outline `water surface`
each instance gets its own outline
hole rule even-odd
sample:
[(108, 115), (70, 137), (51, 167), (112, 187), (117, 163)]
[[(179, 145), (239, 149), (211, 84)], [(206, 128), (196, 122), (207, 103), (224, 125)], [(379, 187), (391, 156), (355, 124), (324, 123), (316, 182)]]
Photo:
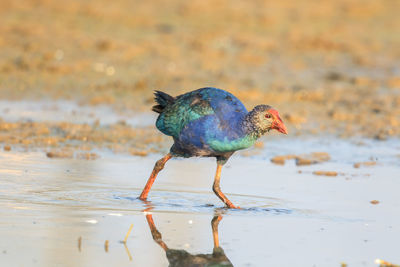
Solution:
[[(212, 253), (214, 247), (211, 221), (216, 215), (222, 218), (218, 226), (219, 244), (228, 260), (235, 266), (339, 266), (342, 261), (351, 266), (375, 266), (374, 259), (379, 258), (394, 262), (400, 262), (397, 243), (400, 236), (399, 200), (397, 196), (400, 183), (398, 158), (399, 142), (379, 143), (379, 153), (372, 141), (361, 146), (346, 141), (318, 141), (303, 140), (303, 152), (324, 150), (331, 153), (332, 160), (325, 163), (300, 167), (289, 161), (283, 166), (272, 164), (269, 159), (277, 150), (297, 152), (301, 148), (300, 143), (289, 139), (286, 143), (279, 141), (267, 145), (261, 154), (249, 157), (235, 155), (223, 169), (221, 189), (243, 210), (226, 210), (211, 189), (216, 163), (211, 159), (199, 159), (171, 160), (158, 178), (149, 196), (149, 202), (144, 203), (136, 199), (145, 183), (154, 163), (161, 155), (138, 157), (101, 152), (98, 160), (66, 159), (50, 159), (42, 152), (0, 152), (0, 210), (1, 218), (0, 265), (8, 266), (168, 266), (168, 259), (164, 250), (152, 237), (147, 215), (151, 214), (154, 224), (170, 251), (184, 250), (192, 255)], [(354, 158), (367, 160), (374, 155), (379, 158), (377, 165), (371, 167), (353, 168), (353, 159), (346, 153), (338, 153), (347, 149), (353, 152)], [(311, 173), (315, 170), (335, 170), (341, 174), (336, 177), (316, 176)], [(125, 245), (121, 242), (132, 224), (132, 231)], [(370, 200), (379, 200), (379, 204), (373, 205)], [(104, 245), (107, 239), (109, 244), (106, 252)]]

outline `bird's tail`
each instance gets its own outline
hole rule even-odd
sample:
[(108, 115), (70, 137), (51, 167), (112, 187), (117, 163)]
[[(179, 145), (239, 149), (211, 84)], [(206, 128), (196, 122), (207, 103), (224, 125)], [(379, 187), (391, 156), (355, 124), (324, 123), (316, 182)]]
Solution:
[(155, 94), (155, 100), (157, 104), (152, 107), (152, 111), (159, 113), (162, 113), (165, 108), (169, 105), (173, 104), (175, 102), (175, 98), (161, 91), (155, 91), (154, 96)]

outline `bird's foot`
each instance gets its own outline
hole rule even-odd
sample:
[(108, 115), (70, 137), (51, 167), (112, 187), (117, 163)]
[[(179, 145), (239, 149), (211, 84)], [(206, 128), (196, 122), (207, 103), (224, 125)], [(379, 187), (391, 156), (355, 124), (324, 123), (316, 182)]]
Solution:
[(241, 209), (241, 207), (239, 206), (235, 206), (234, 204), (230, 203), (226, 203), (226, 207), (232, 209)]

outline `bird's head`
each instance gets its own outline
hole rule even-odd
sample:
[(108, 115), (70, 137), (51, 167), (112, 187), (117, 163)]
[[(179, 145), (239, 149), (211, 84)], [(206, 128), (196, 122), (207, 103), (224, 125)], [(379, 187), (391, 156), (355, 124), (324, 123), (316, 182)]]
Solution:
[(249, 112), (248, 120), (251, 124), (253, 130), (262, 135), (271, 130), (276, 130), (284, 134), (288, 134), (286, 127), (283, 122), (279, 115), (278, 111), (268, 105), (257, 105), (253, 110)]

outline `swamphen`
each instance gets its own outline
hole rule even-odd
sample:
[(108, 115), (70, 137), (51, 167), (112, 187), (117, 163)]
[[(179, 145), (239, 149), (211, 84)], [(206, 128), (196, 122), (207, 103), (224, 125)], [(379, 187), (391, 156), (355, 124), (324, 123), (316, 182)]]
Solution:
[(191, 157), (195, 156), (210, 157), (217, 157), (217, 168), (213, 187), (213, 191), (225, 204), (229, 208), (238, 208), (220, 190), (220, 175), (222, 167), (235, 151), (247, 148), (253, 145), (257, 139), (270, 130), (274, 129), (287, 135), (287, 130), (277, 111), (268, 105), (258, 105), (248, 112), (240, 100), (230, 93), (221, 89), (208, 87), (196, 90), (174, 97), (160, 91), (155, 91), (155, 100), (157, 104), (151, 109), (160, 114), (156, 122), (156, 127), (163, 133), (174, 138), (174, 143), (167, 155), (157, 161), (151, 174), (139, 198), (146, 201), (149, 192), (158, 174), (163, 168), (166, 162), (173, 157)]

